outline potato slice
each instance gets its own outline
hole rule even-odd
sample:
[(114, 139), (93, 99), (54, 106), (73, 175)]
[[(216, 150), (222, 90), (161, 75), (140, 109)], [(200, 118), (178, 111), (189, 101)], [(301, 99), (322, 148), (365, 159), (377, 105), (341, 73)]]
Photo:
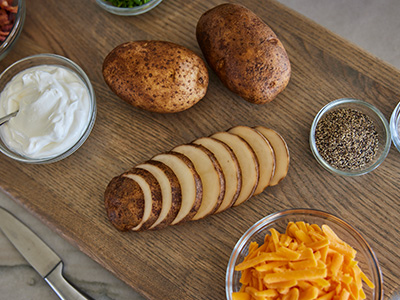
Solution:
[(201, 145), (206, 148), (213, 153), (220, 165), (225, 179), (225, 194), (220, 206), (215, 212), (218, 213), (223, 211), (232, 206), (238, 197), (241, 189), (241, 179), (242, 181), (241, 171), (236, 157), (234, 153), (230, 147), (221, 141), (213, 138), (207, 137), (203, 137), (195, 140), (193, 143), (196, 144)]
[(270, 143), (274, 151), (275, 156), (275, 160), (276, 166), (274, 175), (270, 183), (270, 187), (271, 186), (277, 185), (282, 179), (286, 177), (288, 170), (289, 166), (290, 158), (289, 150), (285, 141), (281, 135), (274, 130), (263, 126), (257, 126), (253, 127), (258, 131), (264, 136), (265, 136)]
[(179, 181), (181, 188), (182, 201), (180, 210), (175, 218), (171, 223), (172, 226), (192, 219), (197, 212), (201, 204), (203, 191), (201, 179), (192, 162), (184, 155), (180, 153), (170, 151), (170, 152), (165, 153), (154, 156), (151, 160), (162, 162), (172, 169)]
[(120, 231), (127, 231), (137, 226), (142, 220), (144, 212), (144, 195), (141, 188), (137, 182), (121, 175), (113, 178), (109, 183), (105, 191), (104, 197), (107, 216), (112, 224)]
[(154, 223), (149, 229), (159, 229), (163, 228), (167, 226), (174, 220), (178, 213), (181, 206), (182, 199), (180, 186), (179, 181), (174, 172), (168, 166), (161, 162), (157, 161), (150, 161), (137, 165), (136, 168), (144, 169), (148, 171), (156, 178), (160, 185), (161, 189), (162, 201), (162, 205), (160, 214), (158, 218)]
[(269, 185), (275, 171), (275, 158), (273, 150), (268, 140), (264, 136), (254, 129), (250, 127), (246, 126), (236, 126), (227, 131), (234, 134), (235, 134), (244, 139), (251, 147), (253, 149), (259, 164), (259, 171), (260, 175), (258, 184), (256, 189), (253, 195), (257, 195), (263, 192), (265, 188)]
[(203, 193), (201, 205), (198, 211), (192, 220), (199, 220), (215, 212), (219, 207), (222, 202), (223, 197), (225, 193), (225, 181), (223, 173), (219, 164), (212, 152), (200, 145), (192, 144), (186, 144), (175, 147), (172, 151), (183, 154), (191, 160), (195, 167), (202, 181)]
[(225, 143), (232, 149), (236, 156), (238, 160), (239, 165), (242, 172), (242, 187), (239, 195), (233, 206), (236, 206), (248, 200), (253, 194), (257, 186), (259, 178), (259, 169), (257, 160), (254, 152), (247, 142), (238, 136), (227, 132), (219, 132), (210, 136)]
[(146, 230), (150, 228), (158, 218), (161, 211), (162, 203), (162, 199), (161, 188), (156, 178), (149, 172), (145, 170), (141, 169), (134, 168), (121, 175), (133, 180), (139, 185), (143, 192), (144, 198), (144, 208), (143, 217), (139, 224), (130, 229), (133, 231), (137, 231)]

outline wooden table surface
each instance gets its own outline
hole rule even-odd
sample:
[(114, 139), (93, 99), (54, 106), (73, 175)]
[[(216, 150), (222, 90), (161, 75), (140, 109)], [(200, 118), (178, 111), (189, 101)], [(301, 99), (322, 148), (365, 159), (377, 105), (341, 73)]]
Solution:
[[(381, 166), (372, 173), (357, 178), (345, 178), (332, 175), (320, 167), (311, 154), (308, 142), (309, 129), (314, 116), (322, 106), (334, 99), (348, 97), (363, 99), (377, 106), (388, 119), (400, 98), (400, 72), (274, 1), (242, 1), (244, 5), (256, 12), (276, 32), (288, 52), (292, 65), (292, 77), (287, 89), (272, 102), (262, 106), (249, 104), (226, 89), (210, 70), (210, 86), (205, 98), (189, 110), (176, 114), (163, 115), (135, 109), (116, 97), (104, 83), (101, 73), (103, 58), (116, 46), (127, 41), (149, 39), (170, 41), (183, 45), (201, 55), (195, 36), (195, 26), (202, 13), (223, 1), (165, 1), (152, 11), (138, 17), (119, 17), (102, 10), (92, 1), (28, 0), (24, 29), (16, 46), (0, 64), (0, 71), (18, 59), (37, 53), (53, 53), (69, 57), (83, 68), (91, 80), (97, 97), (98, 113), (95, 126), (87, 142), (74, 154), (65, 160), (50, 165), (26, 165), (0, 155), (0, 188), (69, 241), (130, 285), (148, 299), (223, 299), (225, 294), (224, 285), (226, 266), (233, 246), (248, 227), (264, 216), (283, 209), (300, 207), (321, 209), (336, 214), (357, 228), (364, 236), (376, 253), (383, 273), (385, 290), (392, 290), (400, 285), (400, 232), (397, 223), (400, 206), (400, 156), (394, 146)], [(111, 226), (106, 217), (103, 202), (103, 191), (112, 177), (158, 153), (169, 150), (176, 145), (229, 128), (235, 125), (263, 125), (273, 128), (283, 135), (287, 142), (291, 153), (291, 163), (288, 175), (279, 185), (266, 190), (246, 203), (215, 216), (154, 232), (121, 233)]]

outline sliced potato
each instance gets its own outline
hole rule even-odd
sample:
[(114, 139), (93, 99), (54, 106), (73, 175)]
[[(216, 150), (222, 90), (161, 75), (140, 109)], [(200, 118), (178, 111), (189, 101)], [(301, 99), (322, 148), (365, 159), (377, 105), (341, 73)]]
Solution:
[(206, 148), (213, 153), (220, 165), (225, 179), (225, 194), (220, 206), (215, 212), (218, 213), (223, 211), (232, 206), (238, 197), (241, 189), (241, 171), (236, 157), (234, 153), (230, 147), (221, 141), (210, 137), (203, 137), (195, 140), (193, 143), (196, 144), (201, 145)]
[(183, 154), (191, 160), (195, 167), (202, 181), (203, 192), (202, 201), (199, 209), (195, 216), (191, 219), (196, 220), (201, 219), (215, 212), (219, 207), (225, 193), (225, 179), (221, 167), (213, 154), (203, 146), (194, 144), (186, 144), (175, 147), (172, 151)]
[(257, 195), (263, 192), (265, 188), (269, 185), (274, 173), (275, 169), (275, 158), (273, 150), (268, 140), (256, 130), (250, 127), (246, 126), (236, 126), (227, 131), (234, 134), (235, 134), (244, 139), (250, 146), (253, 149), (259, 164), (259, 171), (260, 175), (258, 184), (256, 189), (253, 195)]
[(275, 163), (276, 163), (274, 175), (270, 183), (270, 187), (271, 186), (277, 185), (282, 179), (286, 177), (288, 170), (289, 166), (290, 158), (289, 150), (285, 141), (281, 135), (274, 130), (263, 126), (257, 126), (253, 127), (258, 131), (264, 136), (265, 136), (270, 143), (274, 151), (275, 157)]
[(165, 164), (173, 170), (179, 181), (181, 188), (182, 201), (181, 207), (176, 217), (171, 223), (172, 226), (192, 219), (197, 212), (201, 204), (203, 191), (201, 179), (192, 162), (184, 155), (180, 153), (170, 151), (166, 153), (160, 154), (153, 157), (152, 160), (159, 161)]
[(259, 177), (259, 169), (257, 160), (254, 152), (247, 142), (238, 136), (227, 132), (219, 132), (210, 136), (225, 143), (232, 149), (236, 156), (238, 160), (239, 165), (242, 172), (242, 187), (239, 195), (233, 206), (236, 206), (246, 201), (253, 195), (258, 183)]
[(174, 220), (178, 213), (181, 206), (182, 199), (180, 186), (179, 181), (174, 172), (168, 166), (161, 162), (157, 161), (148, 161), (144, 163), (137, 165), (136, 168), (147, 170), (149, 172), (156, 178), (160, 185), (161, 189), (162, 200), (162, 204), (161, 211), (158, 218), (154, 223), (149, 229), (160, 229), (167, 226)]
[(109, 183), (105, 191), (104, 197), (107, 216), (112, 224), (120, 231), (127, 231), (137, 226), (143, 218), (144, 210), (144, 195), (141, 188), (137, 182), (121, 175), (113, 178)]
[(161, 188), (156, 178), (149, 172), (145, 170), (141, 169), (134, 168), (121, 175), (133, 180), (139, 185), (143, 192), (144, 198), (144, 210), (143, 217), (139, 224), (130, 229), (133, 231), (137, 231), (146, 230), (150, 228), (158, 218), (161, 211), (162, 203)]
[(121, 231), (131, 230), (136, 231), (151, 229), (161, 229), (168, 225), (175, 225), (188, 221), (201, 219), (211, 214), (221, 212), (232, 206), (237, 206), (247, 201), (250, 197), (263, 191), (268, 185), (272, 186), (277, 184), (287, 175), (290, 158), (288, 147), (283, 138), (274, 130), (261, 126), (251, 128), (246, 126), (236, 126), (225, 132), (218, 132), (208, 137), (199, 138), (189, 144), (177, 146), (171, 151), (154, 156), (151, 160), (147, 161), (112, 179), (106, 189), (105, 194), (105, 204), (108, 217), (114, 226)]

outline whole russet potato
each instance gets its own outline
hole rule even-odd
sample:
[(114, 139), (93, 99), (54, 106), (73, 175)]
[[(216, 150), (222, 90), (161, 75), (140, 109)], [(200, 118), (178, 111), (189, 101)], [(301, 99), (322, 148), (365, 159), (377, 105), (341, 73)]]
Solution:
[(269, 102), (285, 89), (290, 79), (291, 69), (289, 58), (281, 42), (269, 26), (250, 10), (241, 5), (235, 4), (223, 4), (215, 7), (206, 12), (200, 17), (196, 29), (197, 40), (205, 58), (211, 68), (229, 89), (251, 103), (260, 104)]
[(122, 99), (136, 107), (153, 112), (164, 113), (173, 113), (182, 111), (191, 107), (205, 96), (209, 80), (208, 71), (204, 61), (192, 51), (180, 45), (165, 41), (135, 41), (122, 44), (113, 49), (105, 58), (102, 70), (105, 81), (114, 93)]

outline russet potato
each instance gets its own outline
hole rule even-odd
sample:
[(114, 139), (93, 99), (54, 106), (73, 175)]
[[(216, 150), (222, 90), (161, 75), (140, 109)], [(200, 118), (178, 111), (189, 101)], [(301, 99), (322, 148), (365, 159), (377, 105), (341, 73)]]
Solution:
[(134, 167), (111, 180), (107, 187), (104, 195), (106, 212), (110, 222), (120, 231), (131, 231), (154, 230), (164, 228), (169, 225), (176, 225), (191, 221), (199, 220), (211, 215), (216, 214), (243, 203), (253, 196), (260, 193), (269, 186), (277, 185), (287, 174), (289, 161), (289, 151), (283, 138), (275, 130), (262, 126), (257, 126), (253, 128), (246, 126), (236, 126), (226, 131), (220, 131), (209, 136), (196, 139), (191, 143), (179, 145), (166, 152), (155, 155), (149, 160)]
[(269, 102), (285, 89), (289, 81), (291, 73), (291, 65), (285, 49), (281, 42), (271, 28), (260, 18), (250, 10), (241, 5), (235, 4), (221, 4), (204, 13), (200, 18), (197, 24), (196, 31), (197, 40), (205, 58), (211, 68), (217, 75), (225, 86), (249, 102), (257, 104), (263, 104)]
[(140, 224), (143, 218), (145, 202), (143, 191), (137, 182), (129, 178), (122, 175), (120, 175), (113, 178), (109, 183), (104, 194), (105, 206), (108, 218), (110, 221), (118, 230), (123, 231), (131, 230)]
[(204, 97), (208, 87), (209, 79), (207, 67), (202, 59), (192, 51), (182, 46), (171, 42), (150, 40), (152, 41), (133, 41), (122, 44), (113, 49), (104, 59), (102, 71), (105, 82), (117, 96), (136, 107), (149, 111), (161, 113), (173, 113), (182, 111), (191, 107)]

